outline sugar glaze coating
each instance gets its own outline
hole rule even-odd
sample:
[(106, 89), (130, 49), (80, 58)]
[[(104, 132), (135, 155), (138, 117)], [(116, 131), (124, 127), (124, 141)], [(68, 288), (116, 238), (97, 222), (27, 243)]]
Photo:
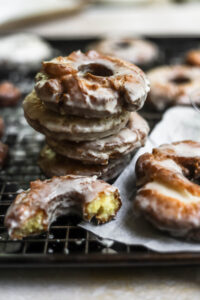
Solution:
[(76, 51), (65, 57), (58, 57), (50, 61), (43, 62), (43, 67), (41, 72), (37, 74), (35, 89), (38, 96), (50, 110), (54, 110), (62, 114), (68, 114), (82, 116), (86, 118), (100, 118), (111, 115), (121, 113), (124, 108), (130, 111), (134, 111), (140, 109), (143, 105), (149, 90), (149, 83), (143, 71), (136, 66), (120, 59), (103, 55), (95, 51), (90, 51), (85, 54), (80, 51)]
[(132, 112), (126, 127), (121, 129), (117, 134), (101, 139), (89, 142), (75, 143), (74, 142), (60, 141), (59, 142), (51, 138), (47, 138), (47, 143), (55, 152), (72, 159), (80, 160), (85, 163), (100, 164), (108, 164), (109, 160), (121, 157), (135, 150), (144, 145), (147, 136), (149, 131), (149, 127), (146, 121), (136, 112)]
[(5, 164), (8, 154), (8, 145), (5, 144), (0, 141), (0, 168), (3, 167), (4, 163)]
[(153, 43), (149, 41), (137, 38), (121, 37), (117, 37), (113, 38), (108, 38), (100, 41), (96, 43), (90, 45), (90, 48), (100, 52), (101, 53), (105, 55), (109, 55), (121, 58), (130, 62), (137, 65), (144, 66), (149, 64), (153, 62), (157, 59), (159, 55), (159, 51), (157, 46)]
[(167, 231), (172, 235), (196, 240), (200, 240), (200, 186), (192, 181), (200, 178), (200, 143), (192, 141), (181, 141), (153, 149), (152, 154), (148, 153), (143, 154), (137, 161), (136, 170), (138, 184), (141, 188), (137, 192), (134, 202), (134, 211), (142, 215), (160, 229)]
[[(200, 83), (200, 68), (196, 67), (189, 66), (183, 65), (174, 65), (172, 66), (161, 66), (151, 70), (147, 74), (151, 85), (151, 89), (146, 102), (149, 105), (159, 111), (163, 110), (170, 106), (179, 105), (192, 105), (190, 97), (191, 97), (192, 93), (196, 91), (199, 87)], [(199, 103), (199, 99), (196, 99), (198, 103)]]
[[(14, 201), (8, 210), (5, 219), (5, 223), (8, 228), (10, 237), (13, 239), (19, 239), (30, 234), (38, 234), (43, 231), (48, 229), (50, 225), (58, 216), (66, 214), (71, 209), (75, 209), (81, 212), (85, 220), (89, 220), (94, 217), (101, 223), (107, 222), (112, 219), (121, 205), (118, 189), (108, 184), (101, 180), (97, 180), (95, 176), (91, 177), (78, 176), (68, 175), (70, 176), (54, 177), (51, 179), (42, 181), (38, 180), (31, 182), (30, 189), (19, 194)], [(96, 209), (96, 212), (93, 207), (91, 211), (89, 205), (102, 198), (111, 197), (113, 208), (110, 215), (104, 212), (107, 210), (102, 205), (107, 205), (106, 201)]]
[(38, 164), (44, 174), (48, 177), (56, 176), (60, 176), (70, 174), (77, 175), (92, 176), (94, 175), (106, 181), (114, 179), (127, 165), (130, 161), (131, 157), (129, 154), (121, 157), (117, 159), (113, 159), (109, 161), (107, 165), (84, 164), (83, 162), (65, 157), (55, 153), (47, 144), (41, 151), (38, 161)]
[(100, 119), (93, 119), (95, 118), (88, 119), (72, 116), (63, 116), (56, 113), (47, 109), (42, 102), (36, 95), (34, 91), (26, 97), (23, 103), (24, 113), (27, 120), (30, 125), (36, 130), (48, 136), (57, 140), (69, 140), (77, 142), (82, 141), (87, 141), (94, 140), (108, 136), (114, 134), (118, 132), (127, 124), (129, 117), (130, 113), (124, 110), (122, 113), (108, 117)]

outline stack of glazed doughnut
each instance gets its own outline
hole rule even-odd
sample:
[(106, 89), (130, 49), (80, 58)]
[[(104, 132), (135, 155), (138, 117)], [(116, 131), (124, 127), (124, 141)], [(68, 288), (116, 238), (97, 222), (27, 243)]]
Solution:
[(71, 53), (68, 57), (58, 57), (50, 61), (44, 61), (41, 72), (37, 74), (35, 88), (26, 98), (23, 104), (25, 116), (28, 122), (33, 128), (46, 136), (46, 144), (40, 153), (39, 166), (47, 176), (58, 176), (70, 174), (91, 176), (95, 175), (106, 180), (112, 179), (118, 175), (130, 160), (130, 156), (135, 150), (144, 145), (149, 129), (146, 121), (135, 112), (143, 106), (149, 89), (149, 84), (144, 73), (135, 65), (120, 59), (103, 55), (95, 51), (90, 51), (85, 54), (80, 51)]

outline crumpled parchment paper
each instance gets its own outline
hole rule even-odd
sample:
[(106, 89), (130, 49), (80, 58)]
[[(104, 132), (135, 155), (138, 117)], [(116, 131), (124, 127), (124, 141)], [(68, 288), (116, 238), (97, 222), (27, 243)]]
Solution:
[(191, 139), (193, 140), (200, 141), (200, 112), (188, 107), (176, 107), (168, 110), (164, 115), (162, 121), (159, 122), (150, 135), (145, 146), (139, 150), (131, 162), (113, 184), (119, 188), (122, 200), (122, 207), (113, 221), (103, 225), (94, 225), (83, 221), (80, 226), (90, 231), (99, 237), (109, 239), (127, 244), (128, 245), (137, 245), (144, 246), (152, 250), (159, 252), (196, 252), (200, 251), (200, 243), (182, 240), (170, 237), (169, 235), (156, 229), (148, 222), (143, 219), (145, 218), (138, 218), (133, 215), (133, 201), (135, 190), (135, 164), (138, 157), (145, 152), (150, 152), (152, 148), (164, 143), (170, 143), (176, 141)]

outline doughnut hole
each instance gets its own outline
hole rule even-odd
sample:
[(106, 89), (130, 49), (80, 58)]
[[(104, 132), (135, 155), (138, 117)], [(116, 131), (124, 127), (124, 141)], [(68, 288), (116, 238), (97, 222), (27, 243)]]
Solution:
[(115, 216), (116, 212), (117, 212), (121, 205), (121, 201), (119, 199), (118, 195), (117, 195), (113, 193), (109, 194), (102, 194), (100, 195), (88, 204), (86, 205), (84, 214), (87, 219), (90, 220), (94, 217), (98, 220), (99, 223), (104, 223), (108, 221)]
[(95, 76), (102, 77), (109, 77), (113, 75), (114, 74), (113, 71), (106, 66), (102, 64), (94, 63), (90, 63), (92, 64), (88, 64), (82, 65), (77, 69), (85, 75), (89, 73)]
[(131, 43), (127, 41), (120, 41), (122, 42), (117, 42), (116, 45), (117, 48), (125, 49), (130, 47)]
[(191, 82), (190, 78), (186, 76), (182, 75), (177, 75), (179, 76), (176, 76), (169, 81), (177, 85), (186, 84)]

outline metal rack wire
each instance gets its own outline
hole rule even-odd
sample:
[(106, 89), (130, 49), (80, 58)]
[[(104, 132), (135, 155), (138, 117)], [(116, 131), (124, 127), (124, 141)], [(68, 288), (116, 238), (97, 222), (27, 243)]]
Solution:
[[(20, 104), (17, 108), (7, 108), (1, 111), (0, 115), (4, 118), (6, 130), (3, 141), (8, 144), (10, 151), (9, 158), (5, 167), (0, 172), (0, 266), (58, 266), (111, 266), (139, 265), (176, 264), (195, 264), (200, 263), (200, 254), (191, 255), (188, 253), (165, 255), (157, 254), (142, 247), (136, 246), (129, 246), (119, 243), (99, 240), (92, 234), (77, 226), (80, 220), (78, 216), (69, 216), (61, 217), (51, 225), (49, 231), (38, 236), (29, 237), (21, 241), (10, 241), (7, 230), (4, 226), (4, 216), (9, 206), (15, 197), (21, 190), (29, 188), (29, 182), (39, 178), (44, 179), (37, 165), (37, 158), (39, 151), (43, 145), (44, 137), (32, 129), (26, 122), (23, 116), (23, 111)], [(177, 52), (181, 48), (181, 53), (188, 47), (198, 44), (198, 39), (189, 40), (191, 44), (188, 44), (188, 39), (181, 39), (182, 43), (176, 43), (172, 38), (169, 49), (169, 40), (165, 39), (157, 39), (158, 44), (165, 48), (165, 57), (163, 62), (174, 61), (177, 57)], [(69, 52), (75, 48), (84, 48), (87, 41), (67, 41), (52, 42), (53, 46), (61, 51), (66, 47)], [(161, 114), (149, 112), (144, 110), (140, 113), (149, 121), (151, 128), (160, 120)]]
[(76, 226), (80, 219), (76, 216), (61, 217), (57, 221), (53, 223), (49, 231), (38, 236), (29, 237), (21, 241), (14, 241), (10, 240), (6, 229), (4, 226), (4, 217), (7, 210), (13, 200), (19, 192), (29, 187), (29, 182), (39, 178), (44, 179), (37, 164), (37, 157), (43, 143), (44, 137), (32, 129), (26, 122), (23, 116), (23, 112), (20, 105), (17, 109), (5, 109), (2, 114), (5, 121), (7, 130), (3, 141), (8, 144), (10, 151), (9, 158), (5, 167), (0, 173), (0, 251), (1, 255), (6, 254), (24, 255), (35, 254), (45, 255), (58, 253), (67, 255), (73, 253), (83, 254), (96, 253), (109, 253), (130, 252), (130, 247), (117, 243), (113, 243), (112, 248), (106, 246), (97, 240), (95, 236), (84, 230)]

